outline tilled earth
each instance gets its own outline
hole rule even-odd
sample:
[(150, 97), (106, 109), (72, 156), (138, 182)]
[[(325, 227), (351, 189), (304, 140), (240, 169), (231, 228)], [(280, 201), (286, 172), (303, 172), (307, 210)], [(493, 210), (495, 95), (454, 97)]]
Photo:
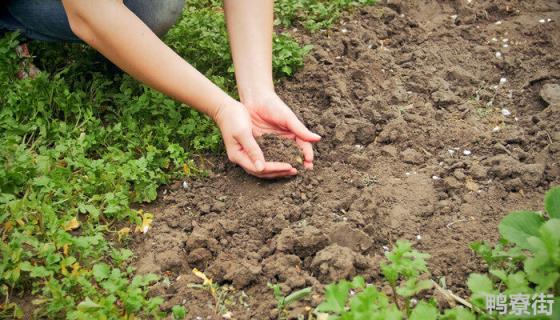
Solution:
[(139, 259), (134, 263), (140, 273), (155, 272), (169, 279), (154, 286), (151, 293), (167, 297), (165, 307), (183, 303), (189, 311), (189, 318), (218, 319), (211, 294), (191, 285), (200, 282), (190, 271), (197, 268), (226, 288), (231, 287), (225, 305), (235, 319), (271, 319), (276, 316), (275, 301), (267, 283), (280, 283), (284, 292), (312, 285), (315, 294), (292, 310), (295, 315), (317, 304), (324, 284), (359, 274), (374, 282), (379, 281), (379, 262), (387, 248), (400, 238), (411, 240), (416, 248), (432, 255), (429, 264), (433, 280), (445, 277), (448, 287), (461, 296), (469, 295), (464, 282), (469, 273), (484, 270), (484, 266), (468, 247), (475, 240), (497, 241), (497, 222), (509, 211), (519, 209), (541, 210), (543, 195), (550, 186), (560, 184), (560, 2), (539, 0), (394, 1), (357, 10), (333, 29), (311, 35), (295, 33), (302, 41), (315, 45), (302, 71), (280, 85), (277, 91), (311, 129), (324, 137), (316, 146), (315, 169), (291, 179), (267, 182), (253, 178), (221, 159), (202, 162), (212, 172), (208, 178), (197, 178), (162, 188), (158, 202), (145, 208), (155, 214), (153, 229), (134, 240)]

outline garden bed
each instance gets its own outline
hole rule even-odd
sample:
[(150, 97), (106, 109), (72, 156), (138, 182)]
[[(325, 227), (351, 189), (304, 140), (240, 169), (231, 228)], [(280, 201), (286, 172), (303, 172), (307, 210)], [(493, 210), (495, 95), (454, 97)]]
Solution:
[[(408, 239), (419, 250), (430, 254), (429, 267), (434, 281), (445, 277), (447, 286), (459, 296), (468, 296), (466, 276), (485, 268), (468, 246), (475, 240), (497, 241), (497, 223), (508, 211), (523, 209), (541, 210), (543, 195), (550, 186), (560, 184), (560, 105), (559, 96), (560, 70), (560, 4), (552, 1), (471, 1), (397, 1), (359, 9), (331, 29), (310, 35), (297, 30), (293, 35), (315, 47), (306, 60), (304, 69), (278, 86), (278, 92), (312, 130), (324, 137), (316, 146), (314, 171), (301, 171), (295, 178), (267, 182), (251, 177), (221, 157), (202, 158), (198, 164), (210, 171), (209, 177), (197, 177), (160, 188), (158, 200), (143, 209), (155, 215), (151, 230), (134, 238), (137, 273), (157, 273), (168, 279), (152, 286), (152, 294), (166, 297), (164, 308), (184, 303), (190, 318), (214, 319), (229, 310), (235, 319), (267, 319), (276, 317), (276, 301), (267, 283), (279, 283), (284, 293), (310, 286), (315, 292), (293, 310), (293, 314), (305, 314), (320, 302), (323, 285), (359, 274), (374, 282), (379, 278), (379, 260), (397, 239)], [(226, 299), (217, 309), (210, 293), (193, 285), (201, 282), (191, 271), (195, 267), (222, 286)]]

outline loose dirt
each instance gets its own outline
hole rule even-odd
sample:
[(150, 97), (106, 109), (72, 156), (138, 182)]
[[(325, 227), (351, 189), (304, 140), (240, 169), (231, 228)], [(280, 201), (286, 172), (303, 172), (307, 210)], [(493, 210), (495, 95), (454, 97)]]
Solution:
[(273, 162), (283, 162), (291, 164), (294, 168), (303, 169), (303, 154), (297, 145), (294, 140), (283, 138), (275, 135), (267, 134), (256, 139), (263, 152), (266, 161)]
[(190, 272), (195, 267), (229, 290), (225, 304), (235, 319), (272, 319), (276, 316), (275, 301), (267, 283), (279, 283), (285, 293), (311, 285), (316, 293), (295, 308), (294, 315), (319, 302), (318, 294), (329, 281), (360, 274), (374, 282), (379, 280), (379, 262), (386, 247), (400, 238), (411, 240), (416, 248), (432, 255), (429, 265), (434, 280), (445, 277), (448, 285), (457, 295), (468, 296), (465, 280), (469, 273), (486, 269), (468, 247), (475, 240), (497, 240), (497, 223), (510, 209), (542, 209), (542, 197), (550, 186), (560, 184), (560, 104), (558, 100), (560, 79), (560, 3), (556, 1), (480, 1), (394, 1), (358, 10), (332, 29), (312, 35), (295, 33), (302, 41), (314, 44), (313, 53), (308, 56), (304, 69), (278, 87), (279, 94), (323, 140), (316, 145), (315, 169), (281, 181), (264, 181), (253, 178), (223, 160), (202, 162), (212, 173), (206, 178), (192, 178), (184, 190), (181, 182), (162, 188), (159, 200), (145, 209), (156, 214), (152, 230), (135, 238), (135, 250), (139, 257), (135, 264), (139, 273), (154, 272), (170, 279), (154, 286), (151, 292), (169, 297), (164, 307), (185, 303), (190, 318), (215, 319), (212, 295), (190, 285), (201, 281)]

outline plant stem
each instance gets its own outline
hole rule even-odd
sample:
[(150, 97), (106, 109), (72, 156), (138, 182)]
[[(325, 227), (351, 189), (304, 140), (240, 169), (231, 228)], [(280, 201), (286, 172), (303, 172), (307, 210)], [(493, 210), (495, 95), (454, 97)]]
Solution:
[(391, 287), (393, 295), (393, 300), (399, 310), (402, 311), (402, 310), (399, 304), (396, 291), (395, 286), (391, 284)]
[(410, 300), (411, 299), (407, 298), (405, 300), (405, 308), (407, 316), (410, 315)]

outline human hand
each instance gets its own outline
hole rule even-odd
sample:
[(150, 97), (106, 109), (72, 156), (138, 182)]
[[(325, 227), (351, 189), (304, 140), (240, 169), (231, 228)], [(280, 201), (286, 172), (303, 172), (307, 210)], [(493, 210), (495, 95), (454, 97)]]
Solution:
[(273, 162), (266, 162), (262, 151), (256, 141), (254, 135), (253, 125), (247, 108), (237, 101), (229, 103), (218, 110), (214, 116), (214, 119), (221, 131), (229, 160), (239, 165), (248, 173), (261, 178), (274, 178), (297, 175), (297, 170), (287, 163)]
[(251, 118), (253, 135), (258, 137), (264, 134), (273, 134), (281, 136), (284, 138), (294, 140), (301, 149), (304, 156), (304, 168), (309, 169), (313, 169), (313, 160), (314, 156), (312, 143), (320, 141), (321, 137), (307, 129), (304, 125), (276, 93), (270, 92), (256, 98), (252, 98), (242, 99), (242, 103), (247, 109)]

